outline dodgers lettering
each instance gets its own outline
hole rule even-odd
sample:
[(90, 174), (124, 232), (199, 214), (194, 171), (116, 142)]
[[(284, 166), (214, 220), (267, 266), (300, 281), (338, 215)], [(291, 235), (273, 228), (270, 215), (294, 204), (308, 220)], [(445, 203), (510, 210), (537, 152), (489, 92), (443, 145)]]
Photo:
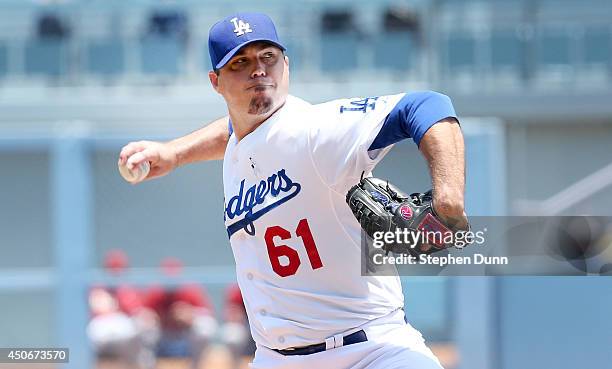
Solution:
[[(225, 209), (224, 218), (234, 219), (236, 217), (245, 214), (244, 218), (240, 220), (228, 227), (228, 235), (230, 236), (238, 230), (244, 228), (249, 234), (254, 235), (255, 233), (253, 222), (267, 212), (296, 196), (299, 192), (301, 188), (300, 184), (292, 180), (286, 173), (285, 169), (281, 169), (277, 173), (272, 175), (265, 180), (261, 180), (258, 184), (255, 184), (244, 191), (245, 185), (245, 178), (241, 181), (238, 194), (230, 198)], [(288, 193), (288, 195), (271, 204), (254, 212), (253, 211), (256, 206), (264, 203), (266, 198), (269, 194), (273, 197), (277, 197), (283, 193)]]

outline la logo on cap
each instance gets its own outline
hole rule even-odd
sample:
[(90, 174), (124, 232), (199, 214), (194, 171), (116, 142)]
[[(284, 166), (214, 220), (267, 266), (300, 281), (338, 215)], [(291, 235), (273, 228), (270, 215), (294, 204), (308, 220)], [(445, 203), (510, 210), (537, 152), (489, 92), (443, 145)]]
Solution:
[(235, 29), (233, 31), (236, 35), (237, 36), (241, 36), (247, 33), (253, 32), (251, 28), (249, 23), (245, 23), (243, 20), (239, 20), (236, 16), (230, 20), (234, 25)]

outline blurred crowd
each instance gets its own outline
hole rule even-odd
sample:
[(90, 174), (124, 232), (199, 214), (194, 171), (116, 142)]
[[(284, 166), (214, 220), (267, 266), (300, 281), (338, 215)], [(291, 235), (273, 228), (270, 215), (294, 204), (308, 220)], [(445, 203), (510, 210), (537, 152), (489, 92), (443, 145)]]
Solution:
[[(185, 283), (170, 287), (159, 285), (136, 287), (123, 282), (112, 286), (94, 285), (89, 292), (89, 304), (91, 316), (87, 331), (98, 362), (113, 363), (113, 368), (145, 369), (156, 368), (160, 359), (177, 358), (192, 368), (203, 368), (212, 345), (221, 345), (230, 358), (228, 368), (246, 368), (255, 351), (255, 344), (250, 334), (247, 317), (240, 290), (236, 283), (226, 286), (222, 313), (217, 315), (206, 290), (201, 284)], [(112, 250), (105, 255), (104, 268), (110, 274), (119, 276), (128, 269), (128, 257), (122, 250)], [(166, 276), (175, 276), (181, 273), (182, 264), (178, 259), (168, 258), (161, 262), (160, 271)]]

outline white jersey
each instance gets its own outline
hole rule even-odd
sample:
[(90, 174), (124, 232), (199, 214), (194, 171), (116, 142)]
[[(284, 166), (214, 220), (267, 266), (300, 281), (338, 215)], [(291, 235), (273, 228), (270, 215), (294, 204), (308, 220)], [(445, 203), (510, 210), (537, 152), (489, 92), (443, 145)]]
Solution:
[(255, 130), (238, 142), (234, 133), (229, 139), (223, 163), (225, 206), (225, 221), (236, 263), (237, 279), (242, 292), (254, 339), (260, 345), (279, 349), (322, 343), (326, 338), (360, 326), (372, 320), (387, 315), (403, 306), (404, 300), (399, 277), (361, 276), (360, 226), (345, 201), (346, 192), (359, 181), (362, 172), (369, 173), (391, 147), (368, 153), (368, 148), (380, 130), (385, 118), (405, 94), (363, 99), (342, 99), (314, 106), (290, 95), (284, 106)]

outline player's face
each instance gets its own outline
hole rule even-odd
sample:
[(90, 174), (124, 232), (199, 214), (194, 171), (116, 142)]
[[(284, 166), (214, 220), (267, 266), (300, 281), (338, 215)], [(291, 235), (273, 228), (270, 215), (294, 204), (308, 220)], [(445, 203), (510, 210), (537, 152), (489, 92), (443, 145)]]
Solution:
[(223, 96), (231, 110), (252, 115), (264, 115), (275, 110), (284, 103), (288, 93), (288, 82), (289, 78), (288, 59), (283, 53), (281, 49), (268, 43), (261, 42), (248, 45), (241, 49), (219, 72), (218, 76), (211, 72), (210, 78), (214, 88)]

